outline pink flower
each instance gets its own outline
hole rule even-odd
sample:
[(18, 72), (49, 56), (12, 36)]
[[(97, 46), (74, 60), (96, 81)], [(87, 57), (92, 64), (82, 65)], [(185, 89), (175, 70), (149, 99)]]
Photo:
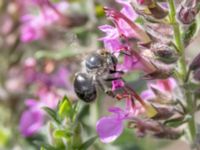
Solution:
[(117, 2), (123, 6), (120, 12), (126, 16), (131, 20), (133, 21), (139, 16), (137, 14), (134, 10), (131, 5), (131, 0), (116, 0), (116, 2)]
[(148, 84), (148, 89), (144, 91), (141, 93), (141, 97), (145, 100), (151, 100), (155, 98), (156, 98), (156, 96), (154, 92), (152, 91), (151, 87), (155, 88), (156, 89), (162, 93), (168, 95), (166, 96), (171, 96), (174, 90), (177, 86), (177, 83), (174, 78), (167, 78), (169, 79), (157, 80), (155, 84), (151, 83)]
[(51, 91), (48, 91), (44, 89), (42, 89), (38, 92), (39, 100), (31, 99), (27, 99), (25, 102), (28, 109), (26, 110), (22, 113), (19, 125), (19, 129), (22, 135), (26, 137), (27, 137), (31, 136), (35, 134), (40, 130), (43, 125), (45, 121), (45, 113), (42, 109), (42, 107), (46, 106), (52, 108), (52, 109), (55, 108), (60, 98), (57, 94)]
[(116, 91), (115, 90), (124, 86), (124, 82), (121, 80), (116, 80), (112, 81), (112, 91)]
[[(44, 0), (36, 0), (32, 2), (37, 5), (38, 9), (39, 7), (37, 15), (34, 15), (26, 9), (25, 10), (22, 14), (21, 19), (21, 24), (22, 22), (21, 29), (21, 34), (20, 38), (22, 42), (29, 42), (37, 40), (45, 37), (47, 33), (46, 28), (56, 23), (60, 23), (60, 22), (64, 21), (65, 18), (63, 14), (66, 9), (67, 9), (68, 5), (66, 2), (63, 2), (57, 3), (54, 5), (49, 2), (50, 1)], [(23, 7), (26, 7), (25, 3)], [(30, 8), (30, 4), (27, 4)]]
[(41, 110), (35, 109), (32, 109), (24, 111), (21, 117), (20, 124), (20, 132), (21, 132), (23, 136), (27, 137), (31, 136), (39, 131), (39, 130), (42, 126), (44, 121), (44, 116), (43, 112), (39, 111)]
[(38, 104), (36, 101), (32, 99), (27, 99), (29, 100), (26, 100), (27, 105), (29, 109), (26, 110), (22, 113), (19, 126), (19, 129), (22, 135), (26, 137), (32, 136), (33, 134), (37, 133), (42, 126), (44, 122), (44, 111), (43, 113), (42, 109), (39, 109)]
[[(124, 45), (125, 44), (121, 42), (120, 36), (124, 34), (125, 35), (127, 36), (127, 33), (132, 32), (133, 30), (132, 31), (128, 25), (127, 25), (126, 21), (120, 19), (118, 23), (118, 20), (116, 19), (115, 21), (115, 19), (113, 20), (116, 26), (117, 27), (115, 27), (108, 25), (104, 25), (99, 27), (99, 29), (106, 33), (106, 36), (100, 39), (104, 41), (105, 48), (111, 51), (112, 52), (116, 51), (118, 52), (123, 49), (125, 48)], [(123, 14), (133, 21), (137, 18), (137, 15), (132, 7), (131, 8), (130, 0), (115, 0), (123, 6), (121, 13)], [(110, 18), (111, 17), (110, 14), (111, 9), (108, 10), (106, 7), (106, 12), (108, 17)], [(119, 30), (123, 30), (121, 31), (119, 33)]]
[[(116, 27), (114, 27), (110, 25), (104, 25), (99, 27), (100, 30), (106, 33), (106, 35), (100, 39), (104, 42), (104, 45), (106, 49), (117, 56), (119, 56), (120, 52), (126, 53), (124, 55), (124, 59), (123, 63), (118, 65), (116, 69), (125, 71), (136, 70), (141, 70), (146, 72), (147, 73), (152, 73), (156, 69), (151, 65), (139, 54), (137, 50), (137, 46), (136, 42), (140, 41), (142, 43), (147, 43), (151, 41), (150, 37), (149, 37), (143, 29), (138, 25), (134, 23), (134, 21), (137, 17), (137, 15), (131, 5), (131, 1), (129, 0), (117, 0), (118, 3), (122, 4), (123, 7), (121, 11), (119, 12), (111, 8), (105, 8), (105, 11), (108, 18), (111, 19), (115, 26)], [(123, 87), (122, 82), (118, 81), (114, 81), (116, 82), (113, 82), (113, 87), (112, 89), (114, 90), (119, 87)]]
[(43, 21), (45, 20), (41, 20), (41, 18), (37, 16), (24, 16), (24, 18), (22, 18), (22, 20), (21, 33), (20, 38), (22, 42), (29, 42), (37, 40), (44, 37), (46, 33), (44, 29), (44, 25)]
[(102, 40), (104, 43), (104, 47), (110, 51), (111, 53), (118, 52), (122, 49), (124, 48), (124, 46), (121, 42), (119, 38), (120, 36), (118, 32), (117, 28), (114, 27), (109, 25), (103, 25), (99, 27), (100, 30), (106, 33), (106, 36), (102, 38), (99, 39)]
[(127, 16), (126, 15), (111, 8), (104, 8), (106, 14), (108, 18), (112, 20), (116, 27), (120, 35), (123, 35), (124, 37), (129, 39), (132, 38), (136, 39), (143, 43), (148, 43), (152, 40), (150, 38), (144, 30), (135, 23), (132, 21), (135, 21), (131, 19)]
[(113, 114), (111, 116), (103, 117), (99, 120), (98, 121), (96, 125), (96, 129), (98, 134), (101, 141), (105, 143), (109, 143), (115, 140), (122, 134), (124, 127), (123, 123), (124, 121), (136, 116), (143, 111), (142, 107), (140, 105), (136, 105), (133, 109), (132, 105), (131, 100), (127, 99), (126, 109), (124, 110), (118, 107), (113, 107), (108, 110)]
[(108, 143), (113, 141), (119, 137), (123, 131), (123, 120), (126, 118), (124, 112), (119, 108), (115, 108), (111, 108), (114, 110), (110, 110), (110, 111), (115, 114), (111, 115), (113, 116), (103, 117), (98, 121), (96, 125), (96, 129), (99, 135), (101, 141), (105, 143)]

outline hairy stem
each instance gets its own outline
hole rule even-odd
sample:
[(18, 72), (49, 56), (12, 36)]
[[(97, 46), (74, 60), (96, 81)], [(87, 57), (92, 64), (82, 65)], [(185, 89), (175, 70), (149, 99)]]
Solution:
[[(181, 79), (180, 79), (182, 84), (183, 84), (189, 80), (186, 80), (187, 76), (187, 65), (185, 57), (185, 50), (184, 45), (182, 41), (181, 35), (180, 28), (179, 24), (176, 19), (176, 10), (174, 0), (168, 0), (170, 11), (169, 15), (170, 23), (172, 24), (174, 32), (174, 37), (175, 43), (177, 47), (177, 52), (179, 53), (180, 57), (179, 61), (178, 62), (178, 74), (180, 75)], [(191, 142), (194, 142), (196, 135), (196, 131), (194, 115), (193, 107), (194, 109), (193, 103), (193, 99), (191, 93), (185, 90), (184, 91), (185, 97), (187, 104), (187, 110), (190, 115), (191, 115), (191, 119), (188, 123), (189, 131), (191, 139)]]

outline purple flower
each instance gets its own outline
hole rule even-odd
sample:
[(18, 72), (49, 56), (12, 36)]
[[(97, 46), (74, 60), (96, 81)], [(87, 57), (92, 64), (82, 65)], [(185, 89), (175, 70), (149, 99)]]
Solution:
[[(110, 50), (112, 52), (118, 52), (123, 49), (125, 48), (124, 43), (121, 42), (120, 36), (122, 35), (126, 35), (131, 33), (131, 35), (133, 30), (131, 30), (129, 25), (127, 25), (126, 21), (122, 20), (121, 18), (119, 22), (116, 20), (118, 19), (114, 20), (116, 27), (115, 27), (108, 25), (104, 25), (99, 27), (99, 29), (106, 33), (106, 36), (100, 39), (104, 41), (104, 44), (106, 49)], [(132, 7), (131, 8), (130, 0), (115, 0), (123, 6), (121, 13), (128, 17), (131, 21), (134, 21), (137, 17), (137, 15)], [(109, 11), (106, 7), (106, 12), (108, 17), (110, 17), (110, 13), (109, 12), (113, 10), (111, 10)]]
[[(39, 0), (35, 0), (34, 3), (35, 4), (39, 7), (37, 15), (34, 14), (34, 15), (27, 10), (24, 11), (21, 17), (21, 33), (20, 38), (22, 42), (29, 42), (37, 40), (43, 38), (47, 34), (46, 29), (48, 27), (56, 23), (60, 23), (64, 21), (65, 19), (64, 15), (62, 14), (66, 9), (68, 6), (69, 5), (65, 2), (61, 2), (54, 5), (49, 2), (50, 1), (44, 0), (46, 1)], [(26, 7), (25, 3), (23, 7), (25, 7), (26, 9)], [(31, 4), (27, 4), (28, 6)]]
[(119, 108), (115, 107), (111, 108), (113, 109), (108, 110), (114, 114), (112, 115), (107, 117), (103, 117), (97, 122), (96, 127), (97, 132), (99, 135), (101, 141), (105, 143), (107, 143), (111, 142), (115, 140), (120, 136), (123, 131), (123, 121), (126, 117), (125, 113)]
[(47, 91), (46, 89), (42, 89), (38, 92), (39, 100), (32, 99), (28, 99), (25, 101), (26, 105), (29, 108), (22, 113), (19, 125), (19, 129), (22, 135), (26, 137), (32, 136), (33, 135), (37, 133), (41, 128), (42, 127), (45, 120), (45, 114), (43, 110), (42, 111), (42, 107), (46, 106), (52, 108), (52, 109), (55, 108), (60, 98), (56, 93), (52, 91)]
[(132, 38), (136, 39), (142, 42), (143, 43), (148, 43), (152, 40), (150, 38), (145, 31), (138, 26), (138, 25), (133, 22), (135, 20), (130, 19), (129, 17), (122, 13), (110, 8), (104, 8), (106, 14), (109, 19), (112, 20), (116, 27), (119, 33), (119, 35), (123, 35), (125, 37), (129, 39)]
[(117, 28), (114, 27), (109, 25), (103, 25), (99, 27), (100, 30), (106, 33), (106, 36), (102, 38), (99, 39), (102, 40), (104, 43), (104, 47), (110, 51), (111, 53), (118, 52), (122, 49), (124, 48), (124, 46), (121, 42), (119, 38), (120, 35), (119, 34)]
[(116, 91), (115, 90), (124, 86), (124, 82), (121, 80), (116, 80), (112, 81), (112, 91)]
[(103, 117), (99, 120), (98, 121), (96, 125), (96, 129), (98, 134), (101, 141), (105, 143), (109, 143), (115, 140), (122, 134), (124, 127), (123, 123), (124, 121), (136, 116), (143, 111), (142, 107), (140, 105), (136, 105), (133, 109), (131, 100), (127, 99), (126, 108), (125, 110), (120, 109), (122, 108), (117, 107), (113, 107), (109, 109), (109, 113), (110, 111), (112, 114), (112, 115), (105, 117)]
[[(121, 11), (119, 12), (113, 9), (109, 8), (105, 8), (105, 11), (108, 18), (111, 19), (115, 26), (116, 27), (114, 27), (110, 25), (104, 25), (99, 27), (100, 30), (106, 33), (106, 35), (100, 39), (104, 42), (104, 45), (106, 49), (117, 56), (119, 56), (120, 52), (122, 51), (128, 55), (124, 54), (124, 59), (123, 63), (117, 66), (117, 69), (120, 70), (128, 71), (132, 70), (136, 70), (136, 69), (144, 71), (147, 73), (151, 73), (151, 72), (155, 71), (155, 67), (154, 67), (144, 60), (144, 59), (137, 51), (137, 46), (136, 42), (140, 41), (142, 43), (147, 43), (151, 41), (150, 37), (136, 24), (133, 22), (137, 17), (138, 16), (135, 12), (131, 5), (131, 1), (129, 0), (117, 0), (118, 3), (122, 4), (123, 7)], [(119, 87), (123, 87), (122, 82), (118, 81), (114, 81), (116, 82), (113, 82), (113, 90), (114, 90)]]
[(131, 5), (131, 0), (116, 0), (116, 2), (117, 2), (123, 6), (120, 12), (126, 16), (131, 20), (133, 21), (139, 16), (137, 14), (134, 10)]
[(20, 38), (22, 42), (30, 42), (36, 40), (37, 40), (44, 37), (46, 33), (44, 29), (44, 28), (46, 24), (44, 19), (42, 15), (41, 14), (37, 16), (35, 16), (30, 14), (26, 14), (21, 17), (21, 24), (22, 22), (21, 29), (21, 33)]
[(150, 100), (155, 99), (157, 95), (152, 91), (152, 87), (153, 88), (159, 91), (169, 97), (170, 95), (171, 97), (174, 90), (177, 86), (177, 83), (174, 78), (169, 78), (167, 79), (161, 80), (157, 80), (156, 83), (149, 83), (148, 85), (148, 89), (142, 92), (141, 95), (142, 99), (146, 100)]
[(29, 99), (31, 100), (27, 100), (27, 104), (29, 105), (29, 109), (28, 109), (22, 113), (19, 126), (20, 131), (23, 136), (27, 137), (31, 136), (39, 131), (39, 130), (42, 126), (44, 122), (44, 113), (38, 106), (37, 102), (35, 100)]

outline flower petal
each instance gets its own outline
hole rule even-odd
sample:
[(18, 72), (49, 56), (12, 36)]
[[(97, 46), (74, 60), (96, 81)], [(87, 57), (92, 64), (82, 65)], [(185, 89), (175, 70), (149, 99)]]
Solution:
[(21, 132), (23, 136), (27, 137), (32, 135), (34, 134), (42, 127), (44, 119), (44, 112), (43, 114), (42, 110), (38, 109), (32, 109), (28, 110), (24, 112), (23, 113), (21, 117), (20, 124), (20, 132)]
[(123, 120), (121, 119), (116, 118), (116, 116), (110, 116), (108, 117), (104, 117), (100, 119), (97, 123), (96, 128), (97, 132), (99, 135), (101, 141), (105, 143), (108, 143), (113, 141), (119, 137), (123, 131)]

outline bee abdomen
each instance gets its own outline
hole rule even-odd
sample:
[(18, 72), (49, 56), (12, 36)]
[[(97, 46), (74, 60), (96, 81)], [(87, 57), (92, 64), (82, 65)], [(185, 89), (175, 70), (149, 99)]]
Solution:
[(85, 102), (91, 102), (95, 100), (97, 96), (97, 93), (95, 85), (93, 82), (92, 78), (85, 73), (79, 73), (75, 76), (74, 85), (74, 89), (78, 97)]

